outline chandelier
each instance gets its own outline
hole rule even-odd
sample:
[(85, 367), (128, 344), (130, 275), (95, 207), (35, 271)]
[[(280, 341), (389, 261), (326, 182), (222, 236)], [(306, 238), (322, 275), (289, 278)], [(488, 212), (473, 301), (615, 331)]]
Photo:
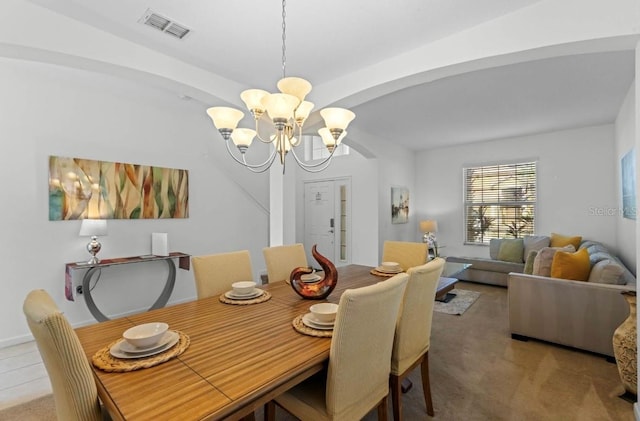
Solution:
[[(352, 111), (341, 108), (326, 108), (319, 111), (326, 126), (317, 131), (330, 154), (327, 158), (315, 163), (306, 163), (296, 155), (295, 148), (302, 143), (303, 126), (315, 105), (304, 99), (313, 87), (307, 80), (297, 77), (286, 77), (286, 10), (285, 12), (286, 0), (282, 0), (282, 64), (283, 78), (278, 81), (277, 86), (279, 93), (272, 93), (259, 89), (249, 89), (242, 92), (240, 96), (255, 120), (255, 129), (237, 128), (238, 123), (245, 116), (242, 111), (228, 107), (212, 107), (206, 110), (225, 142), (227, 150), (233, 159), (253, 172), (260, 173), (269, 169), (278, 155), (283, 168), (283, 174), (285, 169), (285, 157), (290, 151), (299, 166), (307, 172), (319, 172), (326, 168), (345, 135), (347, 126), (356, 117)], [(264, 143), (273, 145), (272, 151), (264, 162), (253, 164), (247, 162), (245, 154), (255, 138)], [(260, 133), (261, 124), (265, 121), (270, 122), (272, 126), (270, 135), (265, 140)], [(233, 153), (231, 142), (239, 152)]]

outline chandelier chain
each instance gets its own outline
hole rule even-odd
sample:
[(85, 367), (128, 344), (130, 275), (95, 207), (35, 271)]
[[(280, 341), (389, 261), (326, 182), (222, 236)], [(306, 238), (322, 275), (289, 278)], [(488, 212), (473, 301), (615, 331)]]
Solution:
[(286, 0), (282, 0), (282, 66), (283, 78), (287, 77), (286, 76), (286, 18), (286, 13), (285, 9), (286, 5)]

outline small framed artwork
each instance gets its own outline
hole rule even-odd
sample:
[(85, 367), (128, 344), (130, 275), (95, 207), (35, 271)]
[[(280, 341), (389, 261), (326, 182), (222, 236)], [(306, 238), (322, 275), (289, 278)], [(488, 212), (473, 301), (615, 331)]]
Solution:
[(621, 160), (622, 182), (622, 197), (623, 217), (626, 218), (636, 220), (636, 165), (635, 148), (633, 148), (623, 156)]
[(391, 216), (392, 224), (402, 224), (408, 222), (409, 208), (409, 189), (405, 187), (391, 187)]

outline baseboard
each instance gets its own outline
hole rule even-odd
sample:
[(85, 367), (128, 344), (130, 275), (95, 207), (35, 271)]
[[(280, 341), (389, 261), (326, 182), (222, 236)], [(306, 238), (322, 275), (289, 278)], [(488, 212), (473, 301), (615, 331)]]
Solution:
[[(33, 334), (27, 334), (4, 339), (0, 339), (0, 348), (4, 348), (32, 341), (34, 340)], [(141, 308), (126, 312), (109, 316), (112, 319), (129, 316), (147, 311), (149, 308)], [(82, 321), (73, 323), (72, 326), (74, 329), (85, 326), (91, 325), (98, 322), (94, 319), (89, 319)], [(166, 304), (169, 306), (195, 300), (196, 296), (184, 299), (171, 301)]]

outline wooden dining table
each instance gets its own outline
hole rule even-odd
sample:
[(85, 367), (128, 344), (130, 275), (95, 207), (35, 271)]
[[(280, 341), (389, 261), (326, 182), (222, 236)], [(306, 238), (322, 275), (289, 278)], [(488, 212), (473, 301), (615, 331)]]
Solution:
[[(100, 399), (114, 420), (160, 420), (164, 419), (197, 420), (240, 419), (250, 414), (270, 400), (322, 369), (329, 356), (331, 339), (303, 335), (292, 327), (293, 319), (308, 311), (309, 306), (319, 301), (302, 299), (288, 284), (283, 281), (259, 286), (271, 294), (271, 299), (261, 303), (246, 305), (231, 305), (220, 302), (218, 296), (192, 301), (75, 329), (88, 359), (101, 349), (120, 338), (124, 330), (138, 324), (150, 322), (167, 322), (172, 330), (181, 331), (190, 337), (190, 345), (181, 355), (155, 366), (128, 372), (105, 372), (92, 365)], [(338, 268), (338, 284), (326, 301), (337, 303), (344, 290), (373, 284), (385, 279), (370, 273), (371, 266), (349, 265)]]

